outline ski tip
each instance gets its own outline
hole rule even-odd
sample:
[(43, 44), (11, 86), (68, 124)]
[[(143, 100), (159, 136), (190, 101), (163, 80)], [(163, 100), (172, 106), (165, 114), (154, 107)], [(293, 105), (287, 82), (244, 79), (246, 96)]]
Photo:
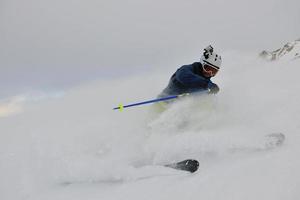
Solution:
[(269, 139), (267, 146), (268, 144), (268, 148), (269, 147), (281, 146), (284, 142), (286, 138), (286, 137), (283, 133), (279, 132), (277, 133), (272, 133), (265, 136)]
[(190, 166), (188, 171), (190, 171), (192, 173), (196, 172), (198, 170), (199, 166), (199, 162), (198, 161), (193, 159), (189, 159), (188, 161), (187, 159), (186, 165), (189, 166)]
[(188, 159), (178, 162), (166, 165), (164, 166), (169, 167), (170, 167), (174, 169), (180, 170), (187, 171), (191, 173), (193, 173), (197, 171), (199, 167), (199, 162), (197, 160), (193, 159)]

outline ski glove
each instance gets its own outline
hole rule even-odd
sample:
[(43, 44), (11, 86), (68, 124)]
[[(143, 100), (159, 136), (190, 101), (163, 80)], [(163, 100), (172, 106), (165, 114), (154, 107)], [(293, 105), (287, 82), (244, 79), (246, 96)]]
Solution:
[(211, 83), (210, 82), (208, 86), (209, 94), (217, 94), (219, 91), (220, 90), (217, 84)]

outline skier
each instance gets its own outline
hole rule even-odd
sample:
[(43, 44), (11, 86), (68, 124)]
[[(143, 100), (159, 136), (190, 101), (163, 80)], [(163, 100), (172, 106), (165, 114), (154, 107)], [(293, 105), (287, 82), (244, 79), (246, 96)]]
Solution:
[(218, 93), (219, 89), (218, 85), (209, 80), (216, 75), (220, 68), (222, 60), (220, 55), (215, 53), (213, 47), (210, 45), (204, 49), (204, 53), (201, 57), (200, 62), (195, 62), (192, 64), (184, 65), (177, 70), (171, 77), (168, 85), (161, 93), (158, 97), (164, 97), (172, 95), (177, 95), (181, 94), (188, 93), (198, 92), (206, 90), (209, 94), (214, 94)]

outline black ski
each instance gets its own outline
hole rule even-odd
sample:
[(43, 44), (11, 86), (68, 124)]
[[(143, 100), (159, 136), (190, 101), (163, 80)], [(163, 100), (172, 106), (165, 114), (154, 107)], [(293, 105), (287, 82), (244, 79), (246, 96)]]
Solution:
[(189, 159), (185, 160), (178, 162), (165, 165), (164, 166), (179, 170), (188, 171), (192, 173), (196, 172), (198, 170), (199, 166), (199, 162), (196, 160), (192, 159)]

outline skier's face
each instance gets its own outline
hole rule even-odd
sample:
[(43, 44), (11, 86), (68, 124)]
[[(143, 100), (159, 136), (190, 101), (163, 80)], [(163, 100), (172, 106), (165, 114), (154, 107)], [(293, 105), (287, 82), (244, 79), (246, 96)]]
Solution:
[(216, 75), (219, 70), (219, 69), (213, 66), (206, 64), (204, 64), (203, 67), (203, 72), (204, 76), (208, 77), (212, 77)]

